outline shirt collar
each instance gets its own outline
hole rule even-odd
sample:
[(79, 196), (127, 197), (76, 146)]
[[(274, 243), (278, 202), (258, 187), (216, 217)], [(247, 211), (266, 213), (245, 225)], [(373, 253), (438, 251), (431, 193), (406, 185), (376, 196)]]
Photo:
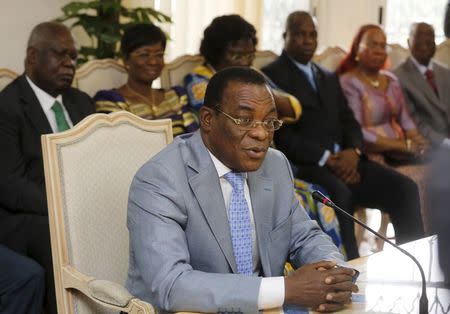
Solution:
[(308, 64), (303, 64), (297, 61), (291, 57), (289, 57), (292, 62), (302, 71), (308, 74), (312, 75), (313, 71), (311, 62), (306, 63)]
[(57, 101), (62, 104), (63, 104), (61, 95), (58, 95), (56, 98), (52, 96), (40, 88), (27, 76), (25, 76), (27, 80), (35, 94), (44, 111), (48, 111), (51, 110), (52, 106), (54, 105), (55, 101)]
[[(210, 155), (212, 160), (218, 174), (219, 178), (223, 177), (226, 174), (233, 171), (230, 168), (225, 165), (208, 150), (208, 152)], [(245, 174), (245, 178), (246, 176), (248, 174)]]
[(411, 59), (412, 61), (415, 65), (419, 71), (422, 75), (426, 75), (425, 74), (427, 70), (432, 70), (432, 62), (430, 61), (428, 65), (429, 66), (425, 66), (421, 64), (412, 56), (411, 55)]

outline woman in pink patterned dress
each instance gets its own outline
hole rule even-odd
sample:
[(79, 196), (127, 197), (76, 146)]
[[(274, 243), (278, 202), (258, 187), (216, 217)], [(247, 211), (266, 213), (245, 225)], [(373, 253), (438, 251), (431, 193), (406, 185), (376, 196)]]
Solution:
[(365, 25), (360, 28), (353, 42), (350, 52), (342, 62), (337, 70), (343, 90), (356, 118), (361, 125), (365, 144), (365, 151), (370, 159), (390, 165), (400, 172), (410, 177), (418, 184), (421, 196), (422, 213), (425, 209), (424, 205), (425, 201), (423, 180), (424, 176), (424, 169), (423, 160), (429, 146), (425, 139), (418, 131), (407, 109), (403, 93), (399, 82), (395, 75), (385, 69), (387, 57), (387, 48), (386, 37), (382, 29), (376, 25)]

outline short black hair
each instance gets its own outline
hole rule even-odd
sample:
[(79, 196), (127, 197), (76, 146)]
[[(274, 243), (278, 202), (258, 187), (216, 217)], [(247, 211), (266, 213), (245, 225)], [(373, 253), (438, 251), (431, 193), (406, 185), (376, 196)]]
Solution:
[(210, 25), (204, 30), (203, 38), (200, 47), (200, 53), (205, 59), (205, 61), (213, 66), (217, 65), (223, 57), (226, 49), (230, 43), (242, 40), (251, 40), (256, 47), (257, 42), (256, 31), (255, 27), (240, 16), (235, 14), (231, 15), (225, 15), (214, 18)]
[(166, 44), (166, 36), (162, 30), (157, 26), (153, 24), (145, 24), (141, 23), (139, 24), (134, 24), (126, 28), (121, 40), (121, 46), (120, 48), (123, 58), (128, 59), (129, 55), (135, 50), (143, 46), (156, 44), (160, 42), (165, 50)]
[(264, 76), (255, 70), (249, 67), (229, 67), (217, 72), (211, 79), (208, 83), (204, 99), (204, 106), (211, 108), (215, 108), (220, 105), (222, 101), (223, 93), (229, 82), (237, 82), (258, 85), (266, 85), (267, 82)]

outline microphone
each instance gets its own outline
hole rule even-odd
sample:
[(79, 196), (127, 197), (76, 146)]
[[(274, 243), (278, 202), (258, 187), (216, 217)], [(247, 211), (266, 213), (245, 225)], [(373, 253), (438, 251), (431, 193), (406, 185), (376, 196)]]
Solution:
[(359, 220), (355, 218), (344, 210), (335, 204), (328, 198), (321, 193), (321, 192), (316, 190), (312, 192), (312, 197), (317, 201), (327, 206), (331, 207), (352, 220), (364, 228), (391, 245), (406, 255), (411, 258), (418, 267), (421, 275), (422, 281), (422, 291), (419, 303), (419, 313), (424, 314), (428, 313), (428, 301), (426, 293), (426, 282), (424, 272), (418, 260), (410, 253), (394, 243), (365, 224)]

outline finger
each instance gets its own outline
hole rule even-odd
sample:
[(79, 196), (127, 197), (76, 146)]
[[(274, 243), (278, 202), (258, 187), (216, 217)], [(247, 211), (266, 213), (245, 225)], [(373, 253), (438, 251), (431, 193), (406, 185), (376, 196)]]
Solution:
[(352, 171), (345, 179), (344, 177), (344, 182), (346, 182), (348, 184), (352, 184), (357, 183), (357, 181), (358, 175), (356, 171)]
[(338, 266), (334, 268), (329, 270), (328, 273), (330, 275), (347, 275), (352, 276), (356, 273), (354, 269), (347, 267), (342, 266)]
[(333, 291), (337, 292), (344, 291), (353, 292), (358, 291), (358, 287), (353, 283), (348, 281), (344, 282), (341, 282), (333, 284), (327, 284), (330, 290), (328, 291)]
[(325, 304), (320, 304), (315, 310), (319, 312), (334, 312), (342, 309), (344, 306), (343, 304), (335, 303), (323, 303)]
[(352, 281), (352, 277), (351, 275), (343, 274), (339, 274), (337, 275), (331, 275), (326, 277), (325, 279), (325, 283), (328, 284), (333, 284), (343, 282), (350, 282)]
[(315, 269), (319, 270), (319, 268), (322, 268), (326, 270), (329, 269), (333, 268), (337, 265), (337, 261), (321, 261), (311, 264)]
[(343, 304), (347, 304), (351, 302), (351, 292), (349, 291), (344, 291), (342, 292), (330, 292), (326, 294), (326, 300), (329, 302), (334, 302)]

